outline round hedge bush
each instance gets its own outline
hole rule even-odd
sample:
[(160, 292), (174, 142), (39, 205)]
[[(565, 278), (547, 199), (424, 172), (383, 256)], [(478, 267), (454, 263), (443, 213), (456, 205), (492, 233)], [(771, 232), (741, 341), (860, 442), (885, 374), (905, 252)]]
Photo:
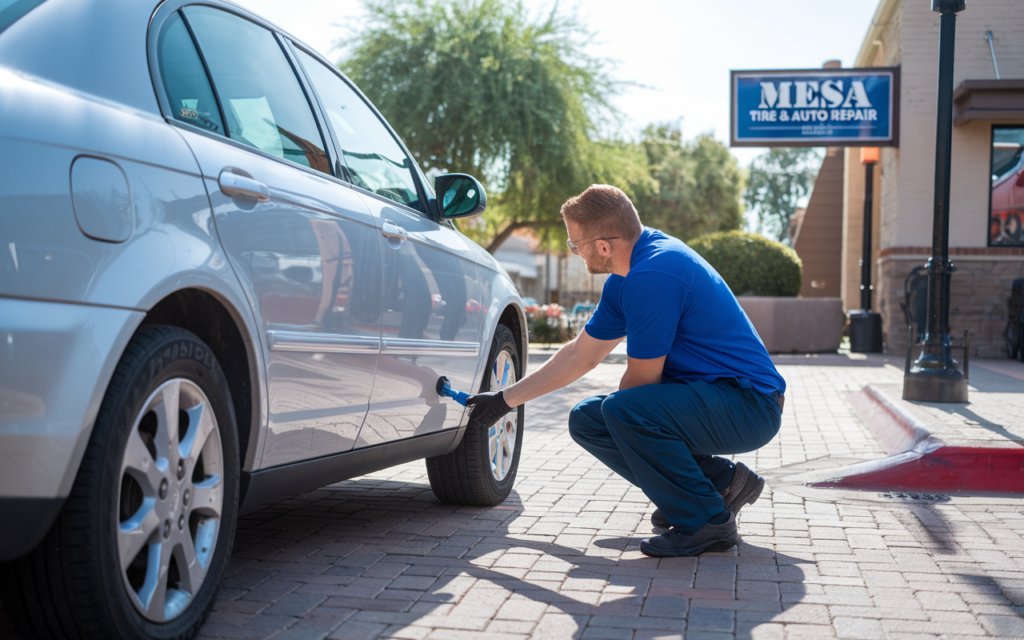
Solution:
[(802, 262), (795, 252), (782, 244), (755, 234), (737, 231), (707, 234), (692, 241), (688, 244), (718, 271), (735, 295), (779, 296), (796, 297), (801, 289)]

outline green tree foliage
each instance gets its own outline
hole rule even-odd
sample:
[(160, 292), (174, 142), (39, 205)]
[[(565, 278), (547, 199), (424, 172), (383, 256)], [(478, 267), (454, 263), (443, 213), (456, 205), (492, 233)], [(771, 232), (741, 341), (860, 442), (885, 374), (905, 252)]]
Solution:
[(798, 296), (801, 287), (802, 261), (792, 249), (759, 235), (740, 231), (710, 234), (689, 242), (690, 246), (718, 271), (735, 295), (784, 296)]
[(638, 190), (635, 203), (644, 223), (662, 230), (685, 241), (707, 233), (739, 229), (743, 224), (741, 196), (744, 182), (743, 171), (725, 146), (706, 133), (689, 142), (683, 142), (680, 126), (674, 124), (649, 125), (643, 132), (641, 144), (649, 164), (650, 174), (656, 184), (656, 189)]
[(562, 13), (556, 7), (539, 20), (530, 17), (520, 2), (509, 3), (498, 0), (366, 0), (368, 23), (349, 45), (339, 66), (357, 83), (401, 135), (425, 171), (470, 173), (481, 179), (490, 194), (492, 206), (485, 215), (486, 231), (462, 226), (492, 250), (516, 228), (535, 227), (562, 238), (558, 223), (560, 204), (594, 182), (613, 182), (628, 192), (651, 185), (642, 151), (622, 141), (600, 141), (599, 129), (617, 115), (607, 102), (617, 89), (605, 61), (588, 56), (583, 50), (589, 34), (576, 16)]
[(813, 148), (774, 148), (752, 160), (749, 170), (746, 190), (743, 197), (748, 207), (757, 214), (757, 232), (780, 241), (788, 241), (789, 221), (801, 199), (810, 194), (822, 160), (820, 152)]

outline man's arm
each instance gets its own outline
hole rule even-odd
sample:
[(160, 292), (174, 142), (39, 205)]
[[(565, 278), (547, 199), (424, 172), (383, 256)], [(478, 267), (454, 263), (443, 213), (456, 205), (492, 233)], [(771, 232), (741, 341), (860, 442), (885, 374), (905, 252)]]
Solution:
[(662, 374), (667, 355), (658, 358), (642, 359), (628, 357), (627, 369), (620, 382), (619, 389), (622, 390), (644, 385), (661, 383)]
[(622, 339), (599, 340), (590, 336), (585, 329), (575, 339), (564, 346), (540, 368), (504, 390), (503, 397), (509, 407), (515, 407), (572, 383), (597, 366)]

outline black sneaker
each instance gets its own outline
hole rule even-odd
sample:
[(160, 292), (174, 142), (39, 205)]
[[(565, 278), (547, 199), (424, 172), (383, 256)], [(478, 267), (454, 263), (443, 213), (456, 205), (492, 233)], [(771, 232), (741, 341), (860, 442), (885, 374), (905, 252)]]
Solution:
[(724, 551), (738, 544), (738, 534), (736, 525), (735, 514), (729, 512), (729, 518), (725, 523), (717, 525), (708, 523), (696, 532), (692, 534), (687, 534), (674, 527), (656, 537), (642, 540), (640, 544), (640, 550), (646, 555), (654, 557), (683, 557), (696, 556), (706, 552), (715, 552)]
[[(765, 485), (765, 480), (754, 472), (742, 462), (738, 462), (735, 466), (734, 477), (726, 490), (721, 493), (726, 507), (734, 514), (738, 514), (741, 508), (748, 504), (753, 504), (759, 497)], [(651, 524), (658, 528), (668, 528), (672, 526), (663, 515), (660, 509), (656, 508), (651, 517)]]
[(744, 505), (753, 504), (760, 496), (765, 485), (765, 480), (754, 472), (741, 461), (735, 464), (735, 474), (730, 484), (722, 494), (726, 506), (733, 514), (737, 514)]

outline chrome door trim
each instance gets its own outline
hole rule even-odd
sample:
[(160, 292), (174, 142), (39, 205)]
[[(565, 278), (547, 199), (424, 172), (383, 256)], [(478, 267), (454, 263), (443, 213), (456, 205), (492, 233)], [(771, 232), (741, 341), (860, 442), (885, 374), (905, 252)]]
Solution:
[(373, 337), (349, 336), (340, 336), (333, 334), (312, 333), (276, 330), (267, 331), (268, 346), (271, 351), (306, 352), (338, 353), (353, 354), (378, 354), (381, 349), (381, 339)]
[(480, 345), (476, 343), (468, 342), (438, 341), (395, 338), (387, 338), (382, 341), (382, 353), (389, 355), (440, 356), (469, 357), (475, 357), (479, 355)]

